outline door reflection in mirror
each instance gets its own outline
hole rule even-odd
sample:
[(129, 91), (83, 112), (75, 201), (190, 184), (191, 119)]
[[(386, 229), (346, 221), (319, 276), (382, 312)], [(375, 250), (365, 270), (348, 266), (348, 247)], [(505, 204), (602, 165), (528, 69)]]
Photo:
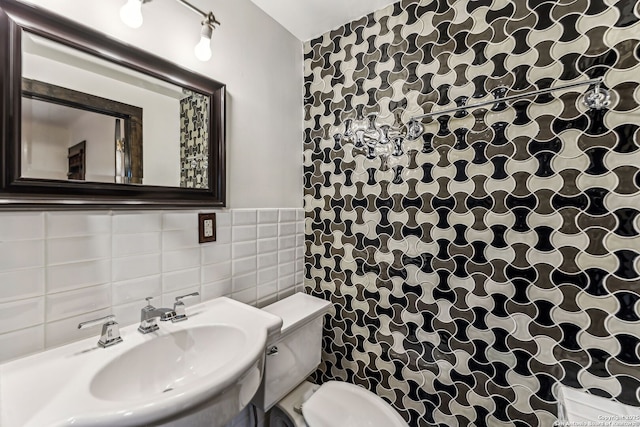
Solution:
[(116, 183), (130, 183), (131, 181), (130, 161), (127, 165), (126, 156), (126, 142), (127, 138), (124, 137), (121, 127), (120, 119), (116, 119), (115, 124), (115, 133), (114, 137), (115, 141), (115, 170), (114, 174)]
[[(23, 79), (22, 92), (22, 111), (21, 142), (22, 146), (21, 177), (26, 178), (65, 180), (64, 179), (100, 182), (142, 183), (142, 120), (143, 112), (140, 108), (66, 88), (30, 79)], [(79, 141), (85, 141), (83, 171), (82, 178), (67, 166), (68, 150)], [(120, 170), (116, 167), (120, 161)]]

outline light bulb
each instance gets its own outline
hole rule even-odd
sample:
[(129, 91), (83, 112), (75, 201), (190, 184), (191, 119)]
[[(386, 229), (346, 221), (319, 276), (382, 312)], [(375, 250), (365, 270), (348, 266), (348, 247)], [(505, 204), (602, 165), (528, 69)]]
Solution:
[(194, 51), (197, 58), (201, 61), (207, 61), (211, 58), (212, 54), (210, 47), (210, 43), (211, 39), (204, 36), (202, 36), (199, 43), (195, 47)]
[(210, 45), (213, 29), (212, 25), (206, 21), (204, 21), (201, 30), (201, 37), (199, 43), (196, 45), (194, 50), (196, 58), (203, 62), (209, 60), (212, 55)]
[(122, 21), (128, 26), (132, 28), (138, 28), (142, 25), (143, 21), (142, 10), (141, 12), (143, 0), (128, 0), (126, 4), (121, 7), (120, 12), (120, 16)]

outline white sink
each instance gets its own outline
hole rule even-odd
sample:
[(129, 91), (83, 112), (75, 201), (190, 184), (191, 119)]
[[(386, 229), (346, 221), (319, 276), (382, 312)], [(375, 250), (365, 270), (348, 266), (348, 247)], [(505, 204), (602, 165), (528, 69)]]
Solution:
[(191, 387), (197, 382), (205, 380), (222, 369), (229, 369), (231, 364), (240, 357), (240, 351), (246, 346), (247, 336), (240, 328), (226, 325), (208, 325), (194, 327), (173, 332), (135, 346), (111, 361), (96, 374), (90, 385), (90, 391), (97, 398), (115, 401), (128, 401), (170, 392), (179, 393), (182, 387)]
[(279, 330), (282, 320), (276, 316), (226, 298), (220, 298), (187, 309), (188, 320), (179, 323), (159, 322), (160, 330), (146, 335), (140, 334), (135, 324), (120, 330), (124, 342), (105, 349), (97, 347), (98, 327), (96, 337), (0, 365), (0, 426), (7, 427), (79, 426), (193, 425), (222, 426), (245, 407), (257, 390), (262, 375), (266, 337)]

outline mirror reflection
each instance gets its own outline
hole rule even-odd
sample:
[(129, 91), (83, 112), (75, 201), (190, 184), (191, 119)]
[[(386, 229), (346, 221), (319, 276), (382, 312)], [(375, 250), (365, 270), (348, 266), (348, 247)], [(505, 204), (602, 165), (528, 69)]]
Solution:
[(22, 54), (23, 62), (22, 104), (21, 177), (30, 178), (193, 188), (207, 188), (208, 179), (209, 113), (209, 97), (84, 53), (23, 30)]
[(22, 82), (21, 167), (21, 177), (80, 181), (130, 183), (142, 184), (142, 109), (137, 107), (46, 83), (23, 78)]

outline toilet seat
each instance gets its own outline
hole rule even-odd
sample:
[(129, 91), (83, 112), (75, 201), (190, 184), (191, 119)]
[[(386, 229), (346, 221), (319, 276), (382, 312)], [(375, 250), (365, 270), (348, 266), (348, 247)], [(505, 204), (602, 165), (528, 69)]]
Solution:
[(304, 418), (309, 427), (409, 427), (403, 419), (391, 406), (380, 397), (361, 387), (349, 383), (337, 381), (327, 381), (301, 406)]

